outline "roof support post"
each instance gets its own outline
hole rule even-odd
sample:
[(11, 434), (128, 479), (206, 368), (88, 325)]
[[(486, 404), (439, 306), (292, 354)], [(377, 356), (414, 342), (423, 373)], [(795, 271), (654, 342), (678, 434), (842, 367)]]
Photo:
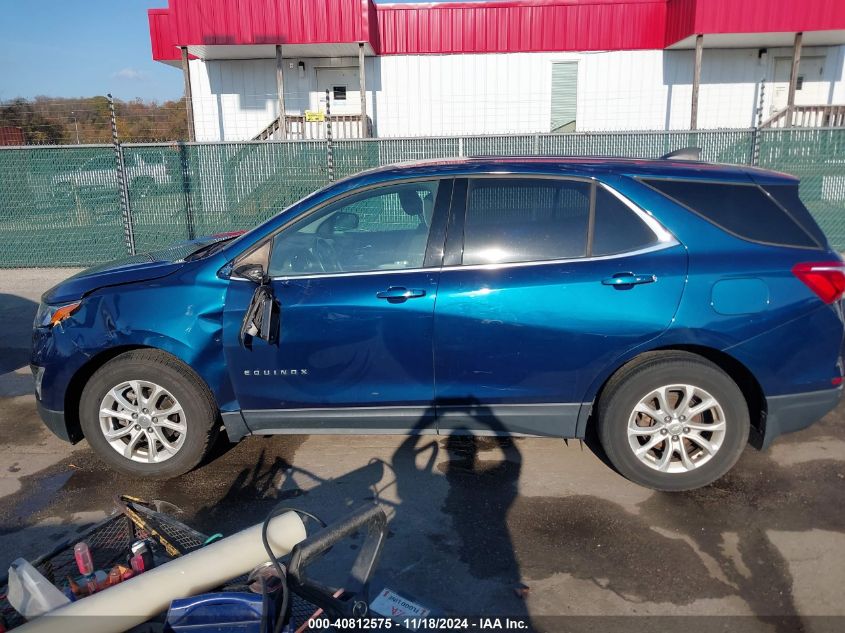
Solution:
[(192, 94), (189, 63), (187, 47), (180, 47), (181, 55), (181, 60), (184, 82), (184, 96), (186, 105), (188, 132), (188, 140), (191, 142), (195, 141), (195, 131), (192, 100)]
[(703, 34), (696, 34), (694, 64), (692, 89), (691, 104), (691, 111), (690, 130), (697, 130), (700, 79), (703, 48)]
[(288, 133), (285, 104), (284, 95), (283, 60), (282, 49), (282, 45), (275, 45), (276, 71), (277, 95), (278, 100), (279, 120), (279, 129), (283, 140), (288, 140)]
[(794, 104), (798, 78), (803, 36), (803, 32), (796, 32), (794, 40), (793, 55), (788, 92), (787, 103), (787, 110), (786, 127), (793, 127), (793, 122)]
[(360, 119), (361, 128), (360, 133), (360, 138), (366, 138), (368, 134), (366, 92), (365, 51), (365, 42), (358, 42), (359, 79), (360, 105), (361, 114)]

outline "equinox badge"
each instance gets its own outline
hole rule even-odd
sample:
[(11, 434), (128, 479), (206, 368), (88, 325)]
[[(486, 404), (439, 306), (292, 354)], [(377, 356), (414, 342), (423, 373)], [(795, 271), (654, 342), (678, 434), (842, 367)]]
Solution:
[(244, 376), (296, 376), (298, 375), (303, 376), (310, 374), (308, 369), (278, 369), (268, 370), (270, 369), (260, 370), (256, 369), (254, 370), (244, 370)]

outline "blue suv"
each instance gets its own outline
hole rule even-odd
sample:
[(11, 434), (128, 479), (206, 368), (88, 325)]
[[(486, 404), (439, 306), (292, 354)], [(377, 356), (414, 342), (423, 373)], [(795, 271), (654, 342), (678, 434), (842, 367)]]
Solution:
[(660, 490), (692, 489), (715, 481), (734, 465), (747, 442), (763, 449), (780, 434), (806, 427), (836, 406), (841, 396), (845, 267), (801, 201), (796, 178), (767, 171), (692, 161), (546, 158), (473, 158), (392, 166), (359, 174), (312, 194), (248, 233), (193, 242), (84, 271), (46, 292), (34, 325), (32, 364), (41, 416), (55, 434), (74, 443), (84, 438), (114, 468), (140, 476), (173, 477), (199, 465), (222, 428), (233, 442), (251, 434), (302, 433), (368, 434), (381, 433), (493, 434), (581, 438), (593, 429), (614, 468), (633, 481)]

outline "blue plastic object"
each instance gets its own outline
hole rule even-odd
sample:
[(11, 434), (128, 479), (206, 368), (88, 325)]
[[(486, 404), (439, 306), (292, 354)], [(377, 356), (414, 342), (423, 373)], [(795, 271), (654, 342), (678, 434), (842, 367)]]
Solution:
[[(166, 623), (167, 629), (174, 632), (207, 633), (265, 633), (261, 628), (263, 597), (252, 593), (231, 592), (213, 593), (173, 600), (167, 614)], [(272, 630), (271, 619), (268, 615), (267, 631)], [(268, 609), (268, 613), (272, 613), (272, 609)]]

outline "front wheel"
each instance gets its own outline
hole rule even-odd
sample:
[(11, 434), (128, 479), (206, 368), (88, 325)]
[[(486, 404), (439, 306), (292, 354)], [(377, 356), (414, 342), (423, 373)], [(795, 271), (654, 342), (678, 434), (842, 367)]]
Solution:
[(598, 406), (598, 428), (600, 441), (611, 462), (622, 475), (637, 483), (656, 490), (677, 491), (702, 487), (720, 478), (735, 464), (747, 443), (749, 431), (749, 412), (744, 396), (734, 381), (717, 366), (704, 358), (685, 352), (667, 352), (625, 365), (608, 382)]
[(213, 443), (219, 428), (219, 416), (212, 396), (207, 387), (192, 370), (170, 355), (154, 350), (136, 350), (121, 355), (108, 362), (95, 372), (84, 389), (80, 403), (80, 421), (84, 435), (101, 459), (116, 469), (131, 475), (155, 478), (169, 478), (185, 473), (199, 464)]

